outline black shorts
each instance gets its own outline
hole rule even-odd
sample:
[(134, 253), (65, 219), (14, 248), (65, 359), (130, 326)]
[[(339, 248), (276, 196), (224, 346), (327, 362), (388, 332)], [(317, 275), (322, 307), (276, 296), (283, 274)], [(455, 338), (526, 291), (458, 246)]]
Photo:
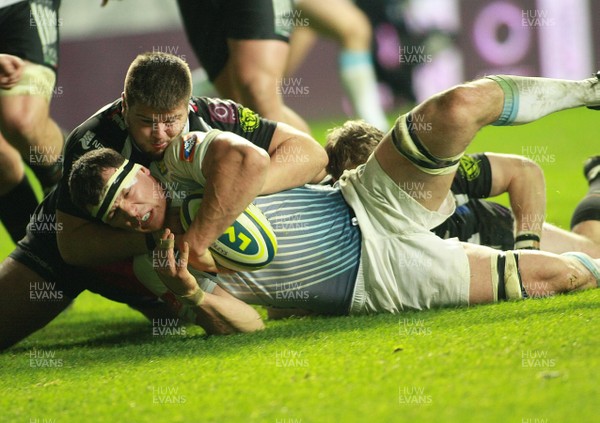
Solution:
[(291, 0), (177, 0), (188, 39), (198, 59), (206, 71), (211, 81), (215, 79), (224, 67), (229, 57), (227, 39), (252, 40), (275, 40), (288, 41), (293, 25), (293, 6)]
[(431, 231), (442, 238), (453, 238), (455, 237), (464, 242), (472, 242), (483, 245), (502, 250), (510, 250), (514, 248), (514, 218), (512, 212), (507, 208), (496, 203), (479, 199), (471, 199), (466, 203), (458, 207), (453, 215), (440, 225)]
[(73, 299), (86, 289), (110, 300), (127, 304), (137, 309), (157, 305), (162, 302), (138, 281), (133, 272), (132, 259), (100, 267), (87, 268), (68, 265), (61, 257), (56, 246), (52, 247), (48, 241), (50, 235), (38, 235), (28, 232), (26, 236), (19, 242), (16, 249), (9, 256), (34, 271), (41, 277), (42, 281), (54, 284), (56, 291), (62, 292), (65, 297)]
[(61, 23), (58, 13), (61, 0), (31, 0), (17, 3), (0, 9), (0, 53), (13, 55), (34, 63), (46, 66), (56, 71), (58, 64), (58, 53), (59, 33), (58, 28)]

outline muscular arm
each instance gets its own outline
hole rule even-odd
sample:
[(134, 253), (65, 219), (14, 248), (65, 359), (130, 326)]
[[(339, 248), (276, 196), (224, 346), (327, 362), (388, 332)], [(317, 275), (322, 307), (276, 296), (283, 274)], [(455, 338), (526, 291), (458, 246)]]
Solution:
[(91, 266), (109, 263), (148, 252), (144, 234), (113, 229), (107, 225), (98, 224), (57, 210), (56, 215), (58, 229), (57, 236), (58, 247), (62, 257), (69, 264), (79, 266)]
[(294, 128), (284, 123), (278, 123), (268, 152), (271, 157), (268, 176), (261, 194), (268, 194), (303, 185), (307, 183), (319, 183), (326, 174), (325, 167), (328, 162), (327, 154), (321, 145), (309, 135)]
[(546, 204), (545, 181), (542, 169), (534, 162), (522, 156), (486, 153), (492, 169), (492, 186), (490, 195), (494, 196), (505, 192), (509, 193), (510, 202), (515, 218), (516, 232), (533, 232), (541, 236), (543, 223), (545, 219)]
[(269, 166), (269, 158), (266, 152), (244, 139), (232, 133), (223, 132), (212, 141), (202, 161), (202, 173), (206, 180), (203, 200), (198, 212), (188, 230), (182, 237), (180, 245), (184, 242), (188, 242), (190, 246), (190, 264), (199, 270), (216, 271), (211, 265), (207, 252), (208, 247), (229, 227), (248, 205), (261, 191), (265, 182)]

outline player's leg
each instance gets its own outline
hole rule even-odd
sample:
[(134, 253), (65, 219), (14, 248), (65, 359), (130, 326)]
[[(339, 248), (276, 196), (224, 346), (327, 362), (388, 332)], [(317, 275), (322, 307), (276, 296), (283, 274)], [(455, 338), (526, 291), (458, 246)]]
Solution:
[(306, 122), (295, 112), (285, 105), (279, 89), (284, 74), (289, 47), (286, 42), (278, 40), (242, 40), (228, 39), (229, 59), (222, 72), (215, 80), (215, 85), (220, 92), (229, 92), (235, 95), (234, 99), (257, 112), (262, 116), (272, 120), (284, 122), (306, 132), (310, 131)]
[(455, 87), (430, 98), (415, 108), (407, 115), (400, 116), (396, 122), (392, 131), (387, 134), (375, 150), (375, 157), (386, 174), (402, 188), (407, 185), (420, 191), (417, 195), (410, 195), (429, 210), (438, 210), (446, 198), (461, 157), (465, 149), (481, 127), (495, 121), (501, 113), (504, 96), (500, 86), (492, 80), (479, 80)]
[(584, 168), (584, 174), (589, 184), (589, 189), (585, 196), (578, 204), (573, 214), (571, 221), (571, 230), (575, 233), (587, 238), (597, 243), (600, 243), (600, 156), (594, 156), (585, 161)]
[(25, 229), (31, 215), (34, 211), (38, 202), (31, 186), (25, 174), (23, 164), (20, 156), (17, 150), (9, 144), (0, 133), (0, 220), (4, 225), (11, 237), (14, 243), (21, 239), (25, 234)]
[[(544, 223), (542, 233), (540, 248), (543, 251), (551, 252), (556, 254), (560, 254), (571, 251), (577, 251), (585, 253), (594, 258), (600, 258), (600, 244), (584, 234), (570, 232), (547, 223)], [(595, 222), (594, 226), (598, 229), (598, 235), (600, 235), (600, 221), (587, 221), (593, 223)], [(596, 239), (600, 240), (600, 236)]]
[[(11, 95), (0, 95), (0, 129), (3, 135), (20, 153), (22, 157), (30, 166), (40, 181), (43, 187), (48, 188), (54, 185), (60, 177), (61, 165), (60, 161), (64, 139), (62, 131), (54, 120), (50, 116), (49, 111), (48, 90), (52, 90), (54, 78), (52, 71), (47, 70), (51, 75), (47, 75), (42, 65), (28, 64), (25, 68), (36, 67), (43, 73), (34, 72), (30, 78), (20, 82), (18, 86), (8, 91)], [(51, 76), (51, 84), (49, 80), (44, 85), (39, 82), (42, 78)], [(47, 88), (41, 88), (42, 84)]]
[(46, 325), (51, 321), (71, 303), (71, 299), (63, 295), (53, 295), (51, 300), (44, 300), (41, 290), (45, 281), (35, 272), (19, 262), (9, 257), (0, 264), (0, 301), (0, 350), (8, 348)]
[(300, 26), (295, 28), (290, 37), (289, 44), (289, 51), (285, 74), (286, 77), (292, 77), (300, 67), (302, 64), (317, 40), (317, 33), (309, 26)]
[(62, 133), (57, 124), (50, 118), (49, 106), (56, 80), (56, 71), (58, 64), (58, 45), (60, 20), (58, 14), (59, 1), (32, 1), (18, 3), (3, 9), (4, 15), (0, 37), (0, 51), (22, 58), (25, 63), (20, 79), (16, 85), (9, 89), (0, 91), (0, 130), (5, 138), (20, 152), (22, 157), (30, 166), (46, 190), (50, 189), (60, 177), (62, 167), (58, 160), (64, 142)]
[(228, 59), (222, 72), (226, 75), (225, 81), (217, 76), (214, 83), (220, 91), (224, 82), (233, 86), (239, 97), (233, 98), (267, 118), (287, 123), (301, 130), (308, 132), (309, 128), (305, 121), (297, 114), (284, 104), (283, 97), (280, 90), (289, 52), (289, 39), (293, 26), (293, 8), (291, 0), (257, 0), (250, 2), (232, 0), (226, 3), (230, 8), (222, 11), (227, 15), (226, 26), (226, 40), (228, 52)]
[(393, 131), (386, 135), (376, 150), (375, 156), (386, 174), (398, 183), (405, 180), (421, 186), (431, 194), (421, 198), (420, 203), (431, 210), (436, 210), (442, 202), (459, 159), (479, 129), (488, 124), (505, 125), (526, 123), (560, 110), (579, 106), (600, 104), (600, 85), (596, 77), (580, 81), (572, 81), (502, 75), (490, 77), (457, 86), (432, 97), (416, 107), (407, 115), (402, 116), (397, 120)]
[(299, 0), (296, 6), (301, 13), (301, 17), (307, 19), (311, 28), (337, 41), (341, 47), (339, 59), (339, 69), (342, 85), (352, 104), (356, 115), (382, 130), (387, 129), (388, 125), (379, 96), (376, 77), (371, 52), (372, 31), (370, 22), (365, 14), (349, 0), (332, 0), (328, 1), (314, 0)]
[(468, 244), (463, 244), (467, 253), (470, 269), (470, 281), (469, 304), (476, 304), (524, 298), (538, 298), (578, 290), (596, 288), (599, 282), (588, 266), (592, 267), (597, 274), (599, 261), (590, 259), (586, 266), (580, 259), (567, 255), (559, 255), (537, 251), (513, 251), (499, 252), (489, 248)]

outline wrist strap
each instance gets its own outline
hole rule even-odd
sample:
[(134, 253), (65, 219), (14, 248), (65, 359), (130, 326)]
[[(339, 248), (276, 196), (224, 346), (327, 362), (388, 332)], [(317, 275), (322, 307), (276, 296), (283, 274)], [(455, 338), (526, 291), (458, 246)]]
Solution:
[(518, 232), (515, 238), (515, 249), (523, 249), (540, 250), (540, 237), (537, 233), (531, 232)]
[(204, 291), (200, 288), (198, 286), (196, 290), (194, 293), (187, 295), (176, 295), (176, 298), (182, 302), (184, 304), (193, 306), (197, 306), (201, 304), (203, 302), (205, 295)]

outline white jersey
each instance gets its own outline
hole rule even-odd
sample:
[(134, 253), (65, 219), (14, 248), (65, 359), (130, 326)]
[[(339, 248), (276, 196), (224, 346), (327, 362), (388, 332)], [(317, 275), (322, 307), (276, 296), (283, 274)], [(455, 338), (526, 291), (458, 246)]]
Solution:
[[(328, 314), (348, 314), (360, 259), (360, 232), (357, 225), (352, 222), (353, 214), (337, 188), (317, 186), (306, 186), (259, 197), (253, 202), (269, 220), (278, 241), (278, 251), (274, 259), (267, 268), (251, 272), (240, 272), (231, 275), (205, 276), (244, 302), (283, 308), (301, 308)], [(205, 134), (198, 134), (194, 140), (175, 142), (166, 150), (163, 161), (151, 166), (152, 171), (171, 192), (166, 194), (172, 199), (171, 206), (179, 206), (185, 193), (201, 191), (206, 181), (201, 166), (210, 143), (221, 132), (211, 131)], [(207, 279), (201, 281), (203, 286), (211, 286)]]

